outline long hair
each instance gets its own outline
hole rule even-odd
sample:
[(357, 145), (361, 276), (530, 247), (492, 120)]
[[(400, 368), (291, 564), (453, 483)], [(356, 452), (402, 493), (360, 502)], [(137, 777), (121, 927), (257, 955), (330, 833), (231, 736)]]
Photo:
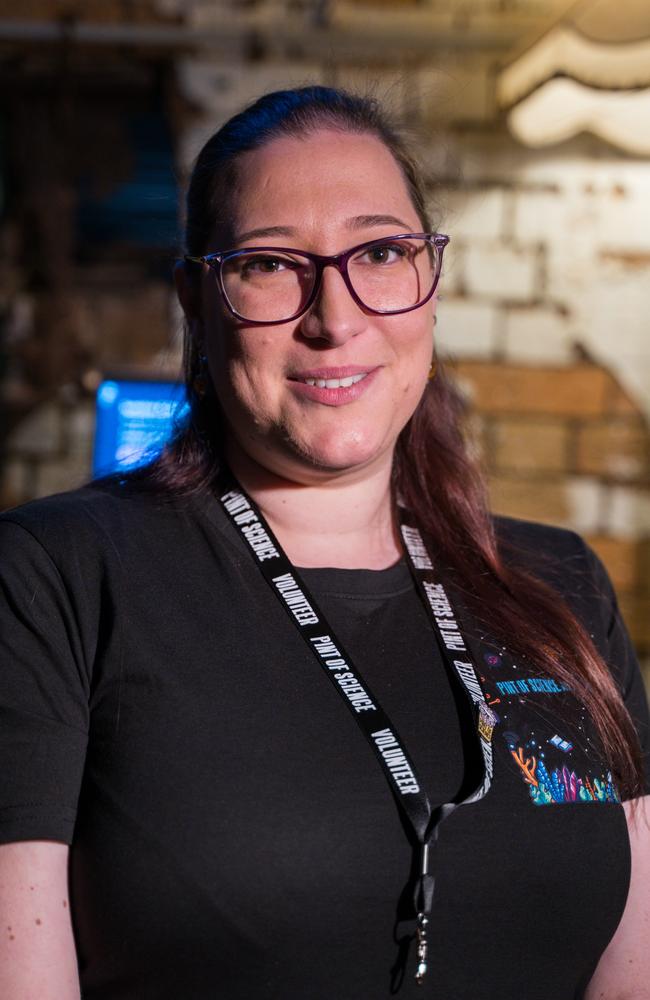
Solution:
[[(418, 407), (397, 441), (393, 472), (393, 493), (415, 513), (420, 529), (466, 603), (496, 642), (506, 642), (508, 650), (567, 686), (580, 698), (593, 720), (607, 760), (624, 794), (631, 798), (642, 793), (642, 764), (637, 734), (611, 674), (579, 620), (550, 587), (500, 552), (488, 507), (485, 481), (475, 461), (469, 456), (463, 431), (464, 403), (440, 364), (436, 378), (428, 384)], [(215, 225), (228, 223), (230, 193), (235, 183), (239, 156), (280, 136), (303, 137), (322, 127), (376, 136), (388, 147), (401, 171), (425, 231), (431, 228), (425, 205), (424, 184), (406, 142), (373, 98), (355, 96), (341, 90), (314, 86), (268, 94), (228, 121), (205, 145), (199, 155), (189, 185), (187, 200), (186, 250), (196, 257), (204, 253)], [(186, 328), (184, 347), (184, 369), (190, 415), (159, 459), (144, 474), (148, 486), (172, 496), (196, 494), (210, 488), (220, 470), (224, 421), (214, 391), (196, 392), (200, 363), (198, 346)]]

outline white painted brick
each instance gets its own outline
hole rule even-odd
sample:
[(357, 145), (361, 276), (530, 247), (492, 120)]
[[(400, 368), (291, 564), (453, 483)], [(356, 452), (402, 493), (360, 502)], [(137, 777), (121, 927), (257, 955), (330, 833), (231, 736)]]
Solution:
[[(435, 231), (447, 233), (448, 223), (449, 222), (445, 192), (436, 184), (433, 189), (425, 192), (425, 208), (429, 218), (431, 226)], [(445, 251), (445, 258), (449, 255), (451, 249), (452, 255), (458, 246), (458, 241), (452, 240), (453, 246), (449, 245)]]
[(514, 200), (514, 238), (524, 242), (532, 239), (549, 240), (560, 232), (565, 212), (564, 202), (560, 193), (555, 193), (539, 191), (516, 191), (513, 196)]
[(601, 168), (597, 193), (601, 205), (599, 242), (601, 247), (635, 251), (650, 251), (650, 171), (646, 162), (621, 164), (609, 161)]
[(509, 309), (506, 313), (502, 346), (508, 359), (515, 362), (532, 363), (568, 363), (572, 360), (571, 324), (554, 310), (533, 307), (528, 309)]
[(581, 321), (582, 331), (581, 339), (596, 359), (611, 368), (638, 403), (640, 408), (650, 419), (650, 331), (648, 320), (650, 313), (650, 285), (648, 269), (637, 269), (601, 263), (585, 278), (582, 293), (572, 308)]
[(493, 356), (496, 344), (497, 309), (493, 304), (470, 302), (462, 299), (444, 298), (438, 304), (438, 320), (435, 332), (437, 347), (444, 356), (486, 358)]
[(617, 202), (615, 211), (602, 212), (600, 220), (600, 229), (598, 243), (602, 249), (612, 249), (650, 252), (650, 197), (645, 199), (639, 199), (628, 197)]
[(469, 294), (481, 295), (495, 300), (518, 301), (525, 302), (534, 298), (538, 290), (538, 261), (536, 251), (526, 248), (514, 249), (510, 247), (475, 243), (467, 248), (465, 260), (465, 284)]
[[(510, 357), (535, 362), (565, 361), (572, 341), (581, 342), (596, 360), (609, 366), (650, 417), (650, 341), (647, 318), (650, 314), (650, 285), (648, 269), (602, 260), (602, 250), (644, 252), (650, 232), (645, 215), (650, 204), (650, 172), (647, 163), (607, 156), (595, 140), (580, 137), (558, 149), (529, 150), (517, 145), (499, 126), (489, 132), (452, 133), (443, 143), (433, 135), (427, 146), (426, 164), (431, 168), (433, 195), (443, 205), (443, 232), (446, 226), (454, 237), (453, 214), (457, 206), (452, 193), (448, 212), (444, 212), (445, 193), (433, 184), (436, 176), (457, 184), (454, 160), (460, 161), (465, 180), (493, 185), (527, 185), (514, 194), (513, 226), (516, 239), (523, 246), (539, 242), (545, 243), (545, 298), (566, 305), (571, 313), (565, 336), (549, 316), (541, 321), (542, 329), (535, 331), (536, 320), (531, 319), (533, 336), (526, 338), (514, 314), (506, 331), (506, 348)], [(449, 265), (442, 292), (475, 292), (475, 251), (468, 255), (466, 276), (464, 252), (452, 242), (448, 250)], [(480, 294), (495, 294), (479, 279)], [(509, 282), (515, 272), (503, 266), (502, 272)], [(501, 269), (487, 266), (482, 277)]]
[(545, 266), (546, 291), (554, 300), (566, 303), (579, 315), (583, 310), (582, 304), (587, 301), (588, 292), (598, 268), (595, 242), (591, 233), (577, 231), (568, 233), (568, 234), (546, 247)]
[(504, 236), (505, 207), (506, 193), (504, 189), (492, 188), (487, 190), (471, 191), (449, 191), (441, 193), (440, 200), (444, 207), (444, 221), (445, 231), (455, 240), (471, 242), (475, 240), (498, 240)]
[(451, 242), (444, 250), (443, 265), (439, 285), (440, 296), (452, 295), (458, 293), (462, 293), (464, 285), (464, 251), (460, 243)]
[(581, 533), (588, 533), (597, 534), (601, 529), (603, 519), (605, 500), (605, 488), (596, 477), (569, 477), (565, 483), (568, 513), (568, 526)]
[(609, 159), (598, 161), (588, 155), (545, 155), (541, 153), (519, 166), (513, 176), (519, 183), (555, 185), (560, 189), (558, 193), (526, 191), (518, 192), (515, 217), (517, 237), (531, 239), (536, 232), (545, 239), (555, 237), (573, 242), (577, 239), (589, 239), (595, 246), (634, 250), (650, 250), (650, 172), (645, 162), (638, 163)]
[(602, 150), (602, 145), (586, 137), (578, 137), (569, 144), (560, 147), (545, 149), (526, 149), (520, 146), (516, 167), (516, 179), (519, 183), (531, 186), (559, 185), (565, 190), (583, 190), (586, 186), (595, 184), (602, 169), (602, 164), (595, 160), (593, 154), (595, 148)]
[(622, 486), (614, 486), (609, 489), (607, 498), (606, 511), (606, 522), (605, 526), (608, 533), (618, 537), (635, 539), (650, 536), (650, 489), (646, 489)]

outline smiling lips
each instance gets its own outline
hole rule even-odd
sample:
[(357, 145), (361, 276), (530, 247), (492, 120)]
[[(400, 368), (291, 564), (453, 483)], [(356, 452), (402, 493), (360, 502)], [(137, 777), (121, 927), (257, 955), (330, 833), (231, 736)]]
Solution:
[(358, 399), (367, 389), (380, 367), (365, 369), (360, 366), (348, 366), (343, 368), (321, 368), (297, 372), (289, 376), (290, 384), (300, 396), (328, 405), (338, 406)]
[(339, 388), (346, 388), (365, 378), (367, 373), (354, 375), (338, 379), (334, 378), (328, 379), (322, 379), (308, 378), (298, 380), (303, 381), (308, 385), (315, 385), (321, 388), (326, 388), (330, 389)]

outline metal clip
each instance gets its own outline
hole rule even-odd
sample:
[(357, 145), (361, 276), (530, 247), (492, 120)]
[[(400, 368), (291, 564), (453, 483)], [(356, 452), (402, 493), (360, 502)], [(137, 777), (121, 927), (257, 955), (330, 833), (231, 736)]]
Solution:
[(429, 921), (428, 917), (424, 913), (420, 912), (417, 917), (417, 954), (418, 964), (415, 978), (418, 985), (422, 985), (428, 969), (428, 951), (427, 928)]

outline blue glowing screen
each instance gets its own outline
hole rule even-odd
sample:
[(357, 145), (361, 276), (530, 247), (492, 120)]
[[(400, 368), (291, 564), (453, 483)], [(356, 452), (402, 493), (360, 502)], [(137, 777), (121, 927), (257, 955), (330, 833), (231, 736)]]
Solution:
[(187, 411), (184, 386), (168, 381), (139, 381), (127, 379), (110, 379), (102, 382), (98, 388), (96, 399), (96, 425), (93, 464), (94, 477), (134, 468), (151, 460), (159, 452)]

